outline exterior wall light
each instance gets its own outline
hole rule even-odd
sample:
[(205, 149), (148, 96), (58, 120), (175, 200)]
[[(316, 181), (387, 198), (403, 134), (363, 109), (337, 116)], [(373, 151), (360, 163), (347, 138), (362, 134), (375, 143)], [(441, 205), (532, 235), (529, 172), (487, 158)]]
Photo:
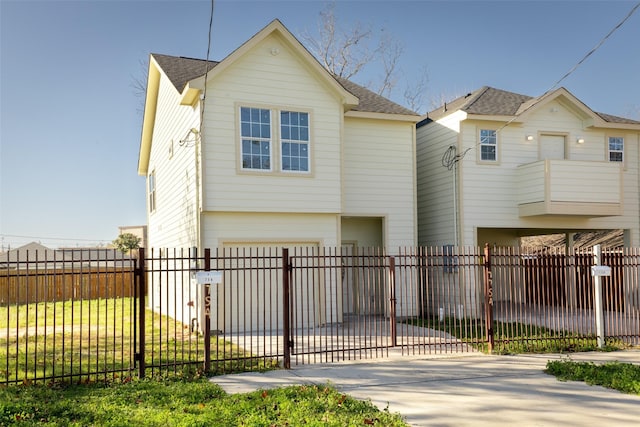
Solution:
[(586, 140), (582, 137), (578, 137), (577, 139), (577, 143), (579, 144), (583, 144), (585, 141)]
[(532, 141), (534, 140), (534, 136), (532, 135), (528, 135), (525, 137), (526, 141)]

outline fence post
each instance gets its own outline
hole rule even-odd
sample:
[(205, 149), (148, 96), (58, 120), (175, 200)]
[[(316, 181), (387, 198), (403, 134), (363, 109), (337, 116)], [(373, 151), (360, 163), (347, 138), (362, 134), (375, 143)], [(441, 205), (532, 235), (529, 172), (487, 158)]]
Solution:
[(492, 282), (491, 259), (491, 251), (488, 243), (486, 243), (484, 249), (484, 275), (485, 301), (485, 315), (486, 337), (489, 353), (492, 353), (494, 345), (493, 313), (493, 295)]
[(284, 351), (284, 356), (283, 367), (286, 369), (291, 369), (291, 353), (292, 341), (290, 335), (290, 271), (291, 271), (289, 259), (289, 252), (288, 248), (283, 248), (282, 255), (282, 267), (283, 289), (283, 329)]
[[(138, 251), (138, 260), (137, 260), (135, 273), (137, 284), (136, 291), (138, 315), (137, 318), (137, 323), (134, 322), (134, 328), (137, 324), (138, 340), (138, 352), (135, 353), (134, 360), (138, 362), (138, 374), (140, 378), (144, 378), (146, 369), (145, 356), (145, 327), (146, 321), (145, 317), (146, 301), (146, 275), (145, 252), (145, 248), (139, 248)], [(136, 335), (134, 331), (134, 336)]]
[[(600, 275), (596, 275), (593, 277), (594, 289), (594, 298), (597, 342), (598, 348), (603, 348), (604, 344), (604, 331), (603, 316), (602, 293), (602, 279)], [(594, 258), (593, 263), (596, 266), (602, 266), (602, 250), (601, 245), (595, 245), (593, 248), (593, 254)]]
[[(204, 365), (204, 370), (205, 374), (209, 373), (211, 366), (211, 323), (210, 319), (211, 309), (211, 305), (210, 284), (204, 284), (204, 306), (205, 314), (204, 337), (204, 358), (205, 356)], [(204, 254), (205, 258), (204, 263), (204, 267), (205, 271), (210, 271), (211, 267), (210, 256), (210, 248), (205, 248)]]
[(392, 346), (395, 347), (397, 346), (397, 334), (396, 311), (396, 304), (397, 304), (395, 292), (395, 259), (392, 255), (389, 259), (389, 266), (390, 270), (389, 274), (390, 294), (390, 320), (391, 336)]

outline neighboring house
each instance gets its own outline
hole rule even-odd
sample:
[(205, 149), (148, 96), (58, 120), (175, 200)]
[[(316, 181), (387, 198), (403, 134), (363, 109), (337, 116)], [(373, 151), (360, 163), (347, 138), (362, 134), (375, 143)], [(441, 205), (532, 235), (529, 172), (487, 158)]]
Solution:
[[(419, 244), (441, 247), (445, 255), (451, 246), (520, 246), (520, 237), (564, 233), (570, 246), (573, 242), (572, 233), (596, 230), (623, 230), (625, 246), (640, 247), (639, 193), (640, 189), (639, 160), (640, 122), (595, 112), (562, 87), (537, 98), (488, 87), (484, 87), (429, 113), (417, 126)], [(478, 278), (467, 277), (459, 270), (460, 294), (451, 296), (443, 305), (473, 313), (480, 307)], [(567, 277), (566, 289), (558, 290), (575, 306), (575, 281)], [(507, 296), (498, 277), (494, 277), (494, 301)], [(526, 288), (536, 284), (521, 283), (523, 291), (518, 295), (526, 295)], [(449, 273), (459, 273), (454, 267)]]
[(219, 249), (245, 247), (373, 247), (389, 249), (417, 245), (415, 124), (420, 119), (415, 113), (349, 81), (332, 76), (277, 19), (262, 30), (220, 62), (151, 54), (138, 168), (139, 174), (147, 177), (148, 224), (148, 248), (208, 248)]
[(68, 269), (101, 268), (105, 269), (114, 268), (130, 268), (134, 265), (130, 256), (115, 249), (89, 247), (81, 248), (65, 248), (51, 249), (39, 243), (32, 242), (4, 253), (0, 254), (0, 268), (11, 270), (50, 269)]
[[(37, 269), (56, 268), (54, 264), (50, 262), (54, 260), (61, 263), (73, 261), (65, 255), (36, 242), (32, 242), (0, 254), (0, 269), (15, 270)], [(47, 265), (48, 261), (51, 264)]]
[(147, 225), (139, 225), (137, 226), (122, 226), (118, 227), (118, 231), (119, 235), (129, 233), (134, 235), (139, 238), (140, 238), (140, 242), (139, 247), (147, 247)]
[(486, 243), (503, 246), (518, 246), (522, 236), (597, 230), (623, 229), (625, 246), (640, 246), (639, 191), (639, 152), (640, 122), (593, 111), (563, 87), (538, 98), (534, 98), (489, 87), (484, 87), (429, 113), (417, 126), (419, 244), (424, 245), (441, 245), (482, 246)]

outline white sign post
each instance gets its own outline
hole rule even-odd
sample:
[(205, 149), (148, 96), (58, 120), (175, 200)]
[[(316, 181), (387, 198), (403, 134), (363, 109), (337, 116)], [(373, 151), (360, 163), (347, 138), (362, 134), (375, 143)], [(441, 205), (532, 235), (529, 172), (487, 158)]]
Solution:
[(602, 290), (601, 277), (610, 275), (610, 267), (606, 266), (602, 266), (602, 250), (600, 245), (596, 245), (593, 247), (594, 261), (594, 265), (592, 268), (592, 273), (594, 284), (594, 300), (596, 320), (596, 326), (597, 344), (599, 348), (604, 348), (604, 328), (603, 317), (602, 294)]

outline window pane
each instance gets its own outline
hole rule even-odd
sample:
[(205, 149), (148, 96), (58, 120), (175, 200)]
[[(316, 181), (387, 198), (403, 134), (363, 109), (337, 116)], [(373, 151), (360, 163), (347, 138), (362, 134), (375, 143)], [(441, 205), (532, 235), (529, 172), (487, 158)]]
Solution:
[(308, 113), (299, 113), (299, 125), (307, 127), (308, 125)]
[(292, 127), (291, 130), (291, 135), (290, 139), (294, 140), (298, 140), (300, 139), (299, 134), (299, 128), (297, 127)]
[(301, 126), (300, 131), (299, 139), (303, 141), (308, 141), (309, 139), (309, 135), (308, 128), (306, 127), (302, 127)]
[(244, 122), (249, 122), (250, 120), (251, 115), (250, 114), (250, 109), (246, 107), (241, 107), (241, 121)]
[(288, 143), (283, 143), (282, 149), (283, 153), (284, 156), (288, 156), (290, 153), (290, 144)]
[(283, 126), (281, 131), (282, 135), (281, 135), (283, 139), (290, 139), (290, 128), (287, 126)]
[(281, 125), (282, 123), (284, 125), (289, 124), (289, 113), (287, 112), (281, 112)]

